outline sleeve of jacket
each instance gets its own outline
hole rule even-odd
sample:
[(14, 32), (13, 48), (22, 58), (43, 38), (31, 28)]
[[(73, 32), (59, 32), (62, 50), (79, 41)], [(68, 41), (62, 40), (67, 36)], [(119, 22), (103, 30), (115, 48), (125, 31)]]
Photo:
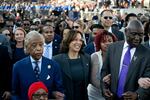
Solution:
[[(146, 89), (139, 87), (137, 91), (136, 92), (138, 93), (139, 97), (140, 100), (148, 100), (150, 97), (150, 88)], [(150, 57), (147, 57), (147, 61), (146, 66), (143, 73), (142, 77), (149, 77), (150, 79)]]
[(103, 80), (103, 79), (106, 75), (110, 74), (110, 56), (109, 58), (111, 51), (111, 47), (112, 49), (111, 45), (110, 45), (107, 50), (106, 54), (106, 58), (105, 58), (101, 71), (100, 75), (101, 73), (100, 77), (101, 76), (100, 84), (101, 83), (100, 85), (102, 86), (100, 86), (102, 90), (102, 93), (104, 88), (108, 88), (109, 87), (105, 87)]
[(20, 94), (19, 89), (20, 85), (19, 87), (19, 81), (18, 70), (17, 65), (19, 64), (14, 64), (13, 68), (12, 77), (12, 100), (19, 100), (17, 99), (18, 97), (19, 92)]
[(62, 78), (62, 74), (61, 69), (59, 65), (56, 61), (53, 60), (55, 66), (53, 67), (55, 67), (54, 74), (55, 75), (54, 80), (55, 83), (54, 83), (56, 87), (56, 91), (58, 91), (62, 93), (64, 93), (64, 88)]

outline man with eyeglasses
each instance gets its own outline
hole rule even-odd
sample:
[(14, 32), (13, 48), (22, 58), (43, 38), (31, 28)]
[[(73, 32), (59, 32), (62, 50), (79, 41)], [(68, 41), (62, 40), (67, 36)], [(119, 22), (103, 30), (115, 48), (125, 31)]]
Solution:
[(30, 31), (30, 26), (31, 24), (29, 19), (24, 19), (23, 22), (23, 27), (27, 33)]
[(104, 62), (101, 73), (102, 79), (107, 75), (111, 73), (110, 82), (105, 82), (102, 80), (101, 79), (102, 84), (102, 88), (105, 98), (113, 100), (149, 100), (150, 96), (150, 88), (146, 89), (145, 89), (138, 84), (138, 79), (140, 79), (142, 77), (150, 77), (150, 58), (149, 53), (150, 55), (150, 50), (142, 45), (141, 43), (144, 35), (144, 29), (142, 23), (138, 20), (133, 20), (129, 22), (125, 30), (126, 38), (126, 40), (124, 41), (117, 42), (109, 46), (106, 56), (105, 62)]
[(124, 34), (123, 33), (119, 31), (114, 29), (111, 27), (113, 23), (113, 11), (111, 10), (103, 10), (100, 15), (101, 17), (100, 22), (101, 20), (101, 23), (105, 30), (107, 30), (112, 33), (116, 36), (118, 40), (124, 40)]

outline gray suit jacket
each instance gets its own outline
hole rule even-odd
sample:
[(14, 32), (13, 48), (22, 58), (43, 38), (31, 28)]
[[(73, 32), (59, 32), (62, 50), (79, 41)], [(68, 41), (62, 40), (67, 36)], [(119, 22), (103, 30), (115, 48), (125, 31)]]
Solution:
[[(138, 79), (141, 77), (150, 77), (150, 55), (149, 57), (150, 52), (149, 49), (145, 48), (143, 45), (139, 45), (136, 49), (135, 53), (134, 54), (131, 62), (129, 68), (127, 75), (125, 86), (125, 88), (124, 92), (130, 91), (135, 92), (137, 92), (140, 96), (141, 100), (147, 100), (149, 95), (150, 98), (150, 94), (148, 88), (147, 90), (145, 89), (140, 88), (138, 84)], [(105, 62), (104, 62), (101, 73), (102, 77), (102, 78), (108, 74), (111, 74), (111, 82), (110, 89), (112, 93), (116, 96), (117, 87), (118, 81), (119, 72), (120, 64), (121, 57), (124, 43), (124, 41), (120, 41), (122, 42), (117, 42), (109, 46), (106, 56)], [(104, 84), (102, 84), (102, 88), (104, 88)], [(116, 100), (115, 98), (114, 100)]]

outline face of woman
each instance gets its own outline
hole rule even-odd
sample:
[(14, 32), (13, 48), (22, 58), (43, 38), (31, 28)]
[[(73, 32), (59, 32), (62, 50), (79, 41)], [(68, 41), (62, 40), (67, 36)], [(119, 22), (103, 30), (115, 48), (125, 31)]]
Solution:
[(101, 50), (105, 52), (107, 49), (109, 44), (113, 43), (113, 39), (110, 35), (106, 35), (104, 41), (100, 43), (101, 47)]
[(78, 33), (74, 40), (70, 42), (69, 47), (69, 51), (75, 52), (79, 52), (81, 48), (83, 43), (82, 38), (80, 33)]
[(25, 33), (21, 30), (16, 30), (15, 35), (15, 40), (18, 42), (24, 41), (25, 35)]
[(46, 91), (42, 89), (40, 89), (36, 91), (32, 96), (32, 100), (48, 100), (48, 93), (46, 93)]
[(73, 28), (72, 26), (73, 29), (79, 31), (80, 32), (84, 31), (83, 30), (79, 24), (75, 22), (73, 24)]

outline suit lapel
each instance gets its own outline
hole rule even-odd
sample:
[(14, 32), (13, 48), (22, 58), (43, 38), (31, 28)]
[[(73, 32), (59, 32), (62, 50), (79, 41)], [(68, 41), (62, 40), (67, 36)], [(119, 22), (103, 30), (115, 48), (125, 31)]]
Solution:
[(140, 50), (141, 46), (139, 46), (136, 50), (134, 54), (130, 64), (129, 67), (127, 76), (126, 80), (126, 84), (127, 82), (130, 78), (133, 73), (134, 70), (137, 70), (138, 66), (137, 66), (139, 62), (142, 62), (140, 61), (142, 57), (141, 52), (141, 48)]
[(68, 77), (72, 79), (71, 74), (69, 63), (69, 59), (67, 54), (66, 54), (62, 55), (63, 60), (62, 58), (62, 63), (65, 64), (62, 69), (63, 69), (63, 71)]
[(28, 57), (26, 61), (26, 65), (29, 65), (27, 66), (28, 68), (28, 72), (26, 73), (31, 74), (30, 76), (34, 78), (32, 79), (36, 79), (36, 78), (33, 68), (30, 57)]
[(46, 61), (44, 57), (42, 57), (41, 68), (40, 79), (45, 79), (46, 81), (46, 76), (48, 72), (47, 73), (48, 69), (47, 71), (48, 66)]
[(117, 52), (115, 52), (115, 56), (114, 57), (115, 61), (113, 62), (114, 64), (115, 69), (114, 74), (116, 75), (113, 75), (118, 77), (114, 77), (116, 81), (114, 82), (118, 82), (118, 78), (119, 74), (120, 66), (121, 57), (123, 49), (124, 41), (120, 43), (117, 48), (114, 49), (117, 49)]

